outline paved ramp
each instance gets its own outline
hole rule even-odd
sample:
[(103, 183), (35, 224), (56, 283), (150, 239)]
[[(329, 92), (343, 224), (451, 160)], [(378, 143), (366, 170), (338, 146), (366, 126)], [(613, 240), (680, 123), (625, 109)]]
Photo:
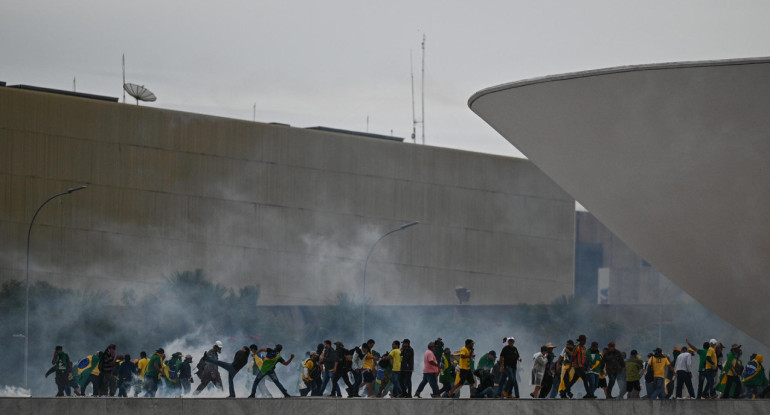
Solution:
[(350, 399), (310, 398), (270, 399), (204, 399), (182, 398), (173, 399), (113, 398), (87, 398), (0, 398), (0, 414), (7, 415), (27, 414), (44, 415), (184, 415), (247, 414), (280, 415), (284, 414), (317, 415), (345, 414), (352, 415), (368, 414), (463, 415), (480, 415), (514, 413), (518, 415), (556, 415), (579, 414), (602, 415), (715, 415), (736, 414), (745, 415), (770, 413), (770, 400), (731, 400), (705, 401), (677, 400), (659, 401), (637, 400), (633, 401), (621, 400), (550, 400), (448, 399)]

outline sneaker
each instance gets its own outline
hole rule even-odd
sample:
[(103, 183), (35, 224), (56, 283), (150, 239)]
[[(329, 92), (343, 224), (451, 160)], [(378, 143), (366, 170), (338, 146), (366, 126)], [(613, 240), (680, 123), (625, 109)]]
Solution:
[(421, 398), (419, 393), (415, 393), (414, 397), (417, 398)]
[(247, 397), (250, 398), (255, 398), (255, 394), (251, 394)]
[(510, 398), (508, 399), (512, 398), (512, 395), (508, 394), (510, 393), (504, 392), (503, 391), (503, 396), (506, 398)]

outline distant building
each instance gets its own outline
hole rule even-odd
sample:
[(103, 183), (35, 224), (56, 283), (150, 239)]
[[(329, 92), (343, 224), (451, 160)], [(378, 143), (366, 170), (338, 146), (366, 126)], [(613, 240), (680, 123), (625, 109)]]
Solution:
[(575, 274), (575, 296), (586, 302), (592, 303), (622, 305), (651, 304), (677, 304), (694, 302), (693, 299), (633, 251), (589, 212), (577, 211), (576, 215)]
[(367, 269), (366, 295), (372, 305), (459, 305), (456, 287), (468, 288), (468, 306), (550, 302), (562, 295), (573, 295), (574, 257), (574, 200), (527, 160), (410, 144), (388, 137), (340, 130), (295, 128), (138, 106), (36, 90), (0, 87), (0, 262), (0, 280), (24, 279), (26, 238), (31, 215), (47, 197), (72, 187), (88, 184), (88, 189), (55, 200), (40, 212), (31, 234), (31, 281), (46, 280), (62, 286), (111, 290), (116, 302), (122, 290), (133, 289), (139, 293), (161, 288), (173, 273), (202, 268), (215, 282), (234, 288), (259, 283), (261, 305), (323, 305), (341, 291), (356, 301), (361, 300), (364, 264), (369, 250), (382, 235), (416, 219), (420, 224), (387, 237), (374, 249)]

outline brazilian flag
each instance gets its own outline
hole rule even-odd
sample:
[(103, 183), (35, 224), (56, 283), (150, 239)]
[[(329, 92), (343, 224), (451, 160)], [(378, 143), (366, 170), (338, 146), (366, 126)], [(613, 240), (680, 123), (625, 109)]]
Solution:
[(84, 386), (89, 376), (95, 367), (96, 368), (98, 365), (101, 358), (97, 355), (89, 355), (78, 362), (77, 366), (74, 370), (74, 378), (81, 388)]
[(715, 388), (719, 392), (725, 393), (725, 388), (727, 380), (726, 371), (727, 373), (728, 368), (732, 367), (733, 361), (735, 360), (735, 356), (732, 351), (728, 353), (726, 362), (724, 366), (723, 366), (726, 370), (720, 375), (719, 382)]

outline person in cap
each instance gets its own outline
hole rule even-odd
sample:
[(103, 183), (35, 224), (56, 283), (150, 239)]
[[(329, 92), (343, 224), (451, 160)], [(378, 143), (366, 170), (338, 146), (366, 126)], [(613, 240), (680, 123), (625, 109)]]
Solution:
[(435, 343), (430, 341), (424, 354), (423, 361), (423, 378), (417, 389), (414, 397), (420, 398), (420, 394), (426, 385), (429, 384), (432, 392), (431, 397), (434, 398), (438, 397), (438, 385), (437, 383), (440, 367), (436, 359), (434, 351), (435, 347)]
[[(518, 350), (514, 345), (515, 341), (515, 337), (506, 337), (506, 344), (502, 349), (500, 355), (500, 362), (499, 364), (501, 375), (495, 395), (499, 397), (502, 396), (506, 398), (519, 398), (519, 393), (516, 375), (517, 366), (521, 359)], [(514, 395), (510, 394), (514, 391)]]
[(675, 371), (675, 367), (671, 363), (667, 356), (664, 355), (661, 348), (656, 348), (652, 357), (649, 358), (647, 364), (647, 370), (653, 370), (653, 379), (652, 391), (648, 396), (649, 399), (664, 399), (666, 393), (665, 386), (665, 370), (667, 366), (671, 371)]
[(479, 370), (486, 371), (491, 373), (495, 366), (496, 360), (496, 351), (492, 350), (480, 357), (477, 367)]
[(255, 398), (256, 390), (258, 385), (264, 377), (268, 377), (272, 380), (285, 397), (290, 397), (291, 395), (287, 392), (285, 388), (278, 379), (274, 369), (277, 364), (280, 363), (287, 367), (292, 362), (295, 356), (292, 353), (288, 362), (281, 357), (282, 345), (277, 343), (274, 348), (264, 348), (257, 351), (257, 354), (265, 352), (266, 353), (260, 371), (255, 379), (251, 389), (251, 394), (247, 397), (251, 398)]
[(742, 385), (740, 377), (743, 373), (744, 368), (741, 359), (742, 354), (741, 345), (733, 344), (727, 357), (720, 383), (720, 385), (716, 389), (722, 392), (721, 399), (738, 399), (742, 394)]
[(582, 380), (587, 394), (591, 394), (585, 370), (587, 362), (587, 353), (585, 345), (587, 340), (586, 335), (580, 334), (577, 340), (578, 340), (571, 353), (571, 367), (574, 371), (573, 377), (569, 380), (565, 378), (564, 381), (565, 389), (562, 394), (562, 399), (566, 396), (572, 397), (571, 387), (576, 383), (578, 379)]
[(709, 399), (713, 399), (717, 397), (715, 387), (715, 382), (718, 366), (718, 359), (716, 350), (719, 343), (716, 339), (711, 339), (709, 342), (709, 346), (706, 352), (704, 368), (704, 375), (706, 383), (702, 397)]
[(212, 363), (226, 370), (228, 373), (229, 398), (235, 398), (234, 384), (233, 380), (236, 374), (248, 363), (250, 354), (248, 346), (242, 346), (235, 354), (232, 363), (225, 362), (208, 356), (206, 356), (204, 360), (209, 363)]
[(307, 396), (308, 394), (315, 395), (315, 391), (317, 388), (316, 378), (320, 376), (322, 372), (319, 362), (318, 363), (319, 356), (316, 351), (311, 351), (308, 359), (303, 364), (302, 380), (305, 386), (299, 390), (301, 396)]
[(219, 361), (218, 356), (222, 349), (223, 345), (221, 341), (216, 341), (213, 347), (205, 353), (204, 357), (203, 368), (197, 373), (201, 380), (201, 382), (193, 394), (198, 396), (211, 382), (218, 390), (224, 391), (220, 373), (219, 373), (217, 364), (211, 362), (210, 360)]

